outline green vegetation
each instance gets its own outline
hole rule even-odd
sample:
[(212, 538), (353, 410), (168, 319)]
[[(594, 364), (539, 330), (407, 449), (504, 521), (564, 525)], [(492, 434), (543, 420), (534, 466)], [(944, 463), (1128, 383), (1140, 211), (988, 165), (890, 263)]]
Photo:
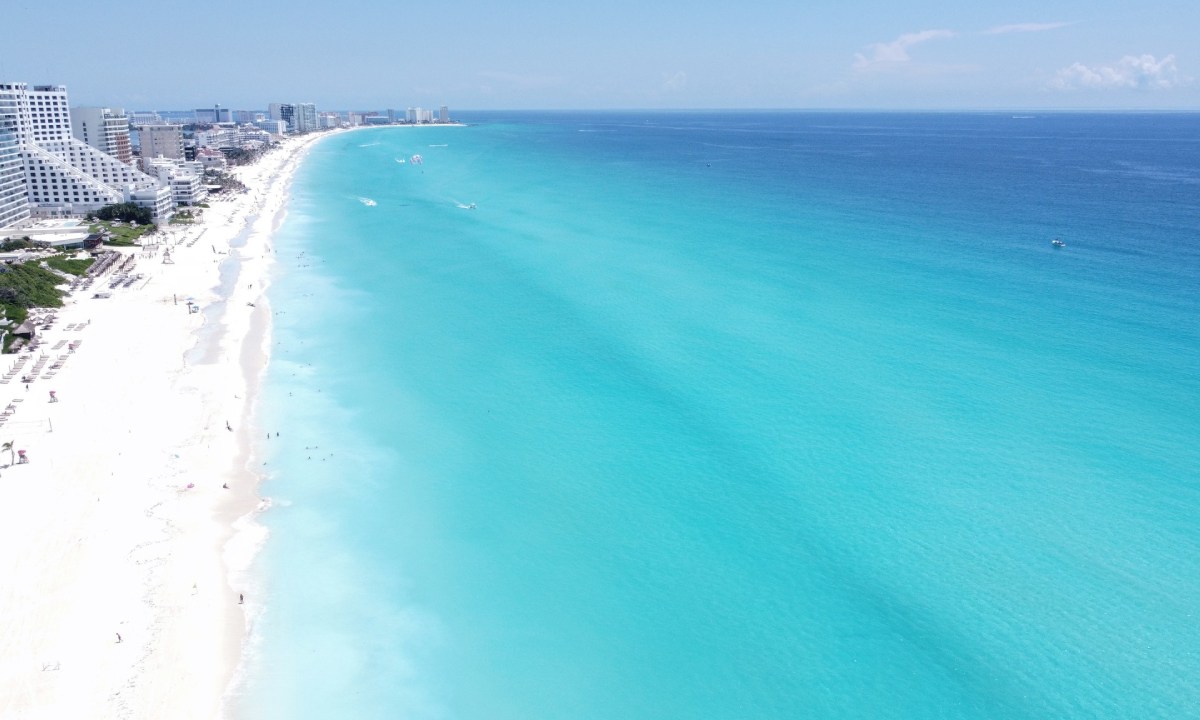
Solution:
[(34, 263), (26, 263), (0, 266), (0, 308), (10, 322), (9, 331), (5, 336), (3, 350), (7, 351), (13, 339), (11, 331), (27, 319), (29, 308), (40, 307), (61, 307), (63, 292), (56, 287), (63, 281), (57, 274)]
[(60, 276), (34, 263), (22, 263), (12, 265), (0, 266), (0, 305), (11, 305), (23, 308), (40, 307), (62, 307), (62, 292), (56, 287), (63, 282)]
[(31, 241), (29, 237), (18, 239), (9, 239), (0, 244), (0, 252), (12, 252), (18, 250), (34, 248), (35, 244)]
[(168, 222), (173, 225), (180, 224), (191, 224), (195, 222), (195, 217), (191, 211), (182, 210), (175, 213)]
[(94, 258), (77, 259), (71, 258), (64, 255), (55, 255), (46, 259), (46, 264), (53, 268), (66, 273), (78, 276), (84, 275), (88, 269), (94, 262)]
[(110, 222), (97, 222), (89, 225), (89, 232), (94, 233), (106, 231), (111, 232), (111, 237), (105, 239), (104, 244), (115, 246), (136, 246), (136, 240), (144, 235), (154, 231), (158, 228), (153, 225), (141, 225), (134, 227), (123, 225), (115, 226)]
[(140, 225), (149, 225), (152, 221), (152, 215), (149, 209), (140, 207), (133, 203), (122, 203), (102, 207), (93, 216), (100, 220), (120, 220), (126, 222), (136, 222)]
[(243, 148), (232, 148), (222, 150), (228, 162), (233, 165), (246, 165), (255, 162), (265, 151), (267, 147), (263, 146), (256, 149), (251, 150)]
[(213, 184), (220, 185), (221, 192), (234, 191), (244, 191), (247, 189), (245, 185), (230, 174), (226, 173), (220, 173), (211, 179)]

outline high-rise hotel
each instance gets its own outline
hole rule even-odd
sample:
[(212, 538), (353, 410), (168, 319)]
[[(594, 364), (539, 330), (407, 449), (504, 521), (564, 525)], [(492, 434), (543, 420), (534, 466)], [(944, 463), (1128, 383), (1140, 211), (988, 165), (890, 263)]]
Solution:
[(24, 163), (21, 155), (18, 137), (17, 100), (0, 88), (0, 228), (20, 226), (29, 223), (30, 211), (26, 187)]
[(133, 157), (128, 118), (123, 110), (97, 107), (77, 107), (70, 110), (72, 132), (74, 137), (129, 165), (133, 164)]
[[(150, 209), (156, 218), (168, 218), (172, 208), (170, 188), (160, 187), (156, 179), (72, 136), (72, 127), (66, 88), (59, 86), (28, 86), (23, 83), (0, 83), (0, 227), (11, 227), (28, 221), (30, 217), (51, 217), (80, 215), (110, 204), (132, 202)], [(14, 146), (21, 173), (20, 193), (13, 181), (17, 174), (13, 154)], [(18, 201), (21, 194), (25, 195), (25, 207)]]

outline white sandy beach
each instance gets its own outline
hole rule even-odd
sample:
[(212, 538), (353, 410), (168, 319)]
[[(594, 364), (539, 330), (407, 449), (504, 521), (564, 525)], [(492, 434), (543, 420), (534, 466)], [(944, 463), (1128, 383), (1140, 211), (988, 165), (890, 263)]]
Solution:
[[(272, 261), (271, 234), (281, 220), (291, 175), (307, 150), (320, 136), (290, 140), (252, 166), (235, 170), (250, 191), (211, 202), (199, 225), (167, 227), (156, 253), (126, 247), (144, 278), (102, 300), (92, 295), (109, 289), (106, 277), (71, 296), (13, 379), (0, 385), (0, 407), (11, 405), (11, 414), (0, 428), (0, 440), (27, 452), (30, 462), (9, 467), (9, 452), (0, 453), (0, 551), (0, 717), (21, 720), (76, 718), (218, 718), (256, 605), (252, 593), (239, 606), (240, 579), (264, 531), (251, 521), (259, 503), (249, 457), (255, 432), (253, 398), (266, 361), (270, 312), (262, 298)], [(238, 269), (227, 289), (219, 288), (219, 265), (232, 256)], [(44, 353), (46, 362), (28, 389), (21, 381)], [(9, 371), (21, 356), (3, 355), (0, 370)], [(189, 314), (184, 298), (191, 297), (205, 312)], [(170, 248), (174, 263), (164, 263), (164, 248)], [(66, 343), (82, 341), (73, 353)]]

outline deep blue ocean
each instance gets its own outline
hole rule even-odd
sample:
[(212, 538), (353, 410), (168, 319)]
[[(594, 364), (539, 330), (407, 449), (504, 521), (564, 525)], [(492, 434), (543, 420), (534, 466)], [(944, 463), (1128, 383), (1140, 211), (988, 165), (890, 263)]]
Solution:
[(264, 465), (270, 537), (258, 561), (256, 640), (237, 711), (256, 719), (401, 718), (416, 720), (725, 720), (819, 718), (1200, 718), (1200, 115), (713, 113), (477, 113), (467, 127), (371, 129), (323, 139), (299, 171), (276, 250), (273, 353), (262, 410)]

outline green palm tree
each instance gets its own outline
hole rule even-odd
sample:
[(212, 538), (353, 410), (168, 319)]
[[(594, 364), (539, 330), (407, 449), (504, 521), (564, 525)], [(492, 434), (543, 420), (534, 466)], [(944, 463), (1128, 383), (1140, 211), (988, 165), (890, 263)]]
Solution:
[(15, 441), (9, 441), (0, 446), (0, 450), (6, 451), (10, 452), (10, 466), (15, 463), (15, 458), (14, 445)]

